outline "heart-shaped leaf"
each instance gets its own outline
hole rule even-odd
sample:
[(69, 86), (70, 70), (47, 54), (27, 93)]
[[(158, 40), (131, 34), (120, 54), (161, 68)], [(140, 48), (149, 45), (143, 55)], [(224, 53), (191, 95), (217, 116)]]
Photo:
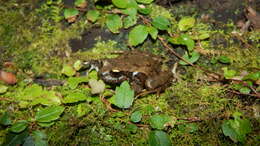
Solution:
[(155, 130), (157, 131), (152, 131), (150, 132), (148, 141), (150, 146), (169, 146), (173, 145), (171, 143), (171, 141), (169, 137), (166, 132)]
[(180, 31), (185, 31), (193, 27), (195, 23), (195, 19), (192, 17), (185, 17), (181, 19), (178, 24), (178, 27)]
[(160, 30), (167, 30), (169, 28), (170, 24), (169, 20), (166, 18), (162, 16), (159, 16), (155, 17), (152, 21), (152, 25), (156, 28)]
[(131, 30), (129, 34), (129, 38), (128, 41), (131, 46), (136, 46), (144, 42), (144, 41), (147, 37), (148, 35), (148, 31), (146, 26), (142, 25), (138, 25), (136, 26)]
[(113, 103), (111, 104), (113, 104), (120, 108), (128, 108), (132, 105), (134, 98), (134, 92), (130, 87), (129, 83), (127, 81), (123, 81), (125, 82), (121, 83), (120, 87), (116, 87), (115, 96), (114, 95), (110, 101)]
[(99, 17), (100, 16), (100, 12), (96, 10), (89, 10), (87, 13), (87, 19), (92, 22), (94, 23)]
[(122, 28), (123, 24), (121, 19), (119, 15), (113, 14), (108, 14), (106, 18), (106, 24), (109, 30), (114, 33), (119, 33), (119, 29)]

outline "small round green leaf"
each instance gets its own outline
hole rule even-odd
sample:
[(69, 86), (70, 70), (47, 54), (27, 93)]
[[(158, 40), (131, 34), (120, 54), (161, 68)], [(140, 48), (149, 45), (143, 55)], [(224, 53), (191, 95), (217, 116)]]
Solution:
[(260, 71), (253, 73), (251, 73), (249, 74), (244, 77), (243, 76), (243, 80), (250, 80), (255, 81), (260, 80)]
[(152, 25), (156, 28), (160, 30), (167, 30), (169, 28), (170, 24), (169, 20), (166, 18), (162, 16), (159, 16), (155, 17), (152, 21)]
[(109, 30), (114, 33), (119, 33), (119, 29), (122, 28), (123, 24), (121, 19), (119, 15), (113, 14), (108, 14), (106, 18), (106, 24)]
[(153, 0), (136, 0), (138, 3), (149, 4), (153, 2)]
[(64, 15), (65, 19), (75, 16), (79, 14), (79, 11), (77, 9), (71, 8), (66, 8), (64, 11)]
[(163, 129), (165, 124), (170, 121), (170, 120), (169, 116), (165, 115), (157, 114), (158, 115), (153, 115), (150, 119), (150, 123), (151, 127), (157, 129), (161, 129), (159, 130)]
[(171, 141), (169, 137), (166, 132), (155, 130), (157, 131), (152, 131), (150, 132), (148, 142), (150, 146), (169, 146), (173, 145), (171, 143)]
[(142, 117), (142, 112), (140, 111), (137, 111), (133, 112), (130, 119), (131, 119), (131, 121), (136, 123), (141, 121)]
[(148, 31), (146, 26), (142, 25), (137, 25), (139, 26), (136, 26), (131, 30), (129, 34), (129, 38), (128, 41), (131, 46), (136, 46), (144, 42), (144, 41), (147, 37), (148, 35)]
[(249, 94), (251, 91), (251, 89), (247, 87), (243, 87), (239, 89), (239, 92), (245, 94)]
[(222, 63), (227, 64), (231, 63), (230, 57), (229, 59), (227, 56), (220, 56), (218, 59), (218, 61)]
[(99, 19), (100, 13), (100, 12), (96, 10), (89, 10), (87, 13), (87, 19), (92, 22), (95, 23), (93, 22), (97, 21), (98, 17)]
[(179, 21), (178, 26), (179, 30), (181, 31), (185, 31), (193, 27), (195, 23), (195, 19), (192, 17), (186, 17), (184, 18), (183, 18)]
[(137, 18), (134, 14), (133, 16), (128, 16), (123, 19), (123, 24), (125, 29), (126, 28), (127, 29), (128, 28), (135, 25), (137, 22)]
[(226, 67), (223, 67), (222, 69), (224, 72), (224, 76), (226, 79), (230, 79), (236, 75), (236, 71), (231, 69), (230, 70)]
[(12, 126), (10, 129), (10, 131), (17, 133), (19, 133), (26, 129), (28, 125), (28, 121), (24, 120), (19, 120), (21, 121), (18, 121), (13, 125)]
[(185, 34), (181, 34), (177, 39), (178, 43), (184, 45), (186, 45), (188, 50), (191, 51), (192, 51), (195, 45), (195, 42), (194, 41), (189, 35)]
[(112, 2), (116, 7), (121, 8), (126, 8), (128, 4), (128, 0), (112, 0)]

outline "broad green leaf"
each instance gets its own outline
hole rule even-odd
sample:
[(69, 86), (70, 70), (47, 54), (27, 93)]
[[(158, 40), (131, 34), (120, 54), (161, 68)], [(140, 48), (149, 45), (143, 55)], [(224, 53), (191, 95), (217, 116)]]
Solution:
[(128, 3), (127, 8), (138, 8), (138, 5), (136, 1), (134, 0), (128, 0)]
[(58, 119), (63, 112), (65, 108), (61, 106), (50, 106), (52, 107), (48, 107), (41, 110), (37, 112), (35, 118), (37, 122), (50, 122)]
[(162, 131), (156, 130), (157, 131), (152, 131), (150, 132), (148, 142), (150, 146), (169, 146), (173, 145), (171, 143), (170, 137), (167, 135), (168, 134)]
[(19, 133), (26, 129), (28, 125), (28, 121), (24, 120), (19, 120), (21, 121), (18, 121), (14, 124), (11, 126), (10, 131), (14, 132), (15, 133)]
[(31, 104), (32, 105), (40, 104), (49, 106), (52, 105), (59, 105), (61, 104), (61, 100), (59, 96), (56, 95), (58, 94), (54, 91), (48, 91), (45, 90), (41, 92), (43, 93), (39, 96), (40, 97), (34, 98), (36, 99), (32, 101)]
[(74, 2), (75, 6), (79, 6), (87, 2), (85, 1), (87, 0), (77, 0)]
[(179, 44), (186, 45), (188, 50), (191, 51), (192, 51), (195, 45), (194, 39), (193, 41), (192, 39), (189, 35), (185, 34), (180, 34), (182, 35), (178, 37), (177, 40)]
[(170, 24), (169, 20), (166, 18), (162, 16), (159, 16), (155, 17), (152, 21), (152, 25), (156, 28), (160, 30), (167, 30), (169, 28)]
[(224, 72), (224, 76), (226, 79), (230, 79), (236, 75), (236, 71), (234, 70), (230, 70), (226, 67), (223, 67), (222, 69)]
[[(199, 59), (200, 55), (198, 52), (194, 51), (190, 54), (192, 55), (190, 57), (187, 52), (183, 55), (185, 56), (182, 56), (184, 59), (191, 63), (194, 63)], [(186, 62), (182, 61), (178, 62), (182, 65), (188, 65)]]
[(106, 18), (106, 24), (109, 30), (114, 33), (119, 33), (119, 29), (122, 28), (123, 24), (122, 25), (122, 21), (119, 15), (113, 14), (108, 14)]
[(0, 123), (1, 125), (5, 125), (6, 126), (11, 124), (12, 122), (10, 116), (8, 112), (6, 112), (2, 115), (1, 115), (0, 119)]
[(122, 10), (122, 12), (123, 14), (131, 16), (135, 16), (136, 18), (137, 13), (137, 9), (135, 8), (129, 8)]
[(58, 94), (54, 91), (51, 91), (43, 90), (42, 87), (36, 84), (33, 84), (33, 85), (26, 87), (19, 96), (20, 103), (18, 104), (22, 107), (26, 107), (30, 105), (35, 105), (39, 104), (48, 105), (57, 105), (61, 104), (61, 102), (60, 97), (55, 94)]
[(96, 10), (89, 10), (87, 13), (87, 19), (92, 22), (94, 22), (92, 23), (96, 22), (100, 15), (100, 12)]
[(157, 115), (153, 115), (150, 119), (150, 124), (152, 128), (161, 130), (162, 129), (163, 129), (165, 124), (168, 122), (170, 122), (170, 117), (166, 115), (158, 114)]
[(8, 87), (0, 84), (0, 94), (5, 93), (7, 91)]
[(113, 104), (120, 108), (128, 108), (132, 105), (134, 98), (134, 92), (130, 87), (129, 83), (126, 81), (125, 81), (121, 83), (120, 87), (116, 87), (115, 96), (111, 97), (115, 99), (112, 100), (111, 98), (112, 104)]
[(84, 76), (79, 76), (81, 77), (72, 77), (68, 78), (67, 82), (69, 87), (72, 89), (76, 89), (79, 84), (81, 83), (88, 82), (88, 77)]
[(158, 31), (157, 29), (151, 26), (149, 28), (148, 26), (148, 31), (151, 37), (155, 40), (157, 39)]
[(33, 100), (42, 95), (43, 89), (42, 91), (42, 87), (36, 84), (33, 84), (33, 85), (26, 87), (23, 92), (23, 99)]
[(79, 14), (79, 11), (77, 9), (71, 8), (66, 8), (64, 11), (64, 15), (65, 19), (75, 16)]
[(227, 56), (220, 56), (218, 59), (218, 61), (222, 63), (227, 64), (231, 63), (230, 57), (229, 59)]
[(123, 19), (123, 25), (125, 29), (126, 27), (126, 29), (133, 26), (137, 23), (137, 18), (134, 14), (134, 16), (128, 16)]
[(136, 123), (141, 121), (142, 117), (142, 112), (140, 111), (136, 111), (131, 114), (131, 118), (130, 118), (132, 122)]
[(179, 21), (178, 26), (179, 30), (181, 31), (185, 31), (193, 27), (195, 23), (195, 19), (192, 17), (186, 17), (184, 18), (183, 18)]
[(131, 46), (136, 46), (144, 42), (144, 41), (147, 37), (148, 35), (147, 27), (143, 25), (138, 25), (136, 26), (130, 31), (128, 41)]
[(73, 67), (67, 64), (63, 66), (62, 73), (66, 75), (67, 76), (71, 76), (75, 75), (76, 72)]
[(7, 137), (6, 135), (5, 142), (1, 145), (4, 146), (17, 146), (23, 144), (24, 140), (29, 136), (29, 132), (26, 130), (22, 131), (24, 132), (19, 133), (15, 133), (11, 132), (7, 133)]
[(153, 0), (136, 0), (138, 3), (149, 4), (153, 2)]
[(234, 119), (224, 121), (224, 122), (221, 127), (224, 135), (227, 136), (228, 136), (235, 142), (239, 142), (237, 141), (244, 143), (246, 139), (246, 134), (250, 133), (252, 131), (250, 121), (246, 119), (241, 119), (240, 117), (240, 113), (234, 113), (233, 115)]
[(34, 140), (35, 146), (48, 146), (47, 136), (44, 132), (37, 130), (32, 132), (32, 136)]
[(64, 96), (63, 103), (74, 103), (87, 100), (88, 98), (88, 97), (85, 93), (81, 92), (73, 92), (69, 94), (65, 97)]
[(243, 80), (249, 80), (256, 81), (260, 79), (260, 71), (253, 73), (251, 73), (249, 74), (244, 77), (243, 76)]
[(112, 0), (112, 2), (116, 7), (121, 8), (126, 8), (128, 4), (128, 0)]
[(239, 89), (240, 94), (241, 93), (248, 94), (251, 92), (251, 89), (247, 87), (243, 87)]

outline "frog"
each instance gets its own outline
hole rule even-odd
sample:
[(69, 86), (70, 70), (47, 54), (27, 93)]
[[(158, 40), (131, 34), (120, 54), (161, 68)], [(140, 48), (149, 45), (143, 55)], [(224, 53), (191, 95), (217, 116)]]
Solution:
[(102, 59), (97, 61), (91, 61), (86, 63), (93, 65), (91, 68), (95, 68), (98, 72), (98, 75), (105, 83), (113, 85), (117, 85), (127, 80), (130, 84), (135, 93), (140, 93), (143, 91), (149, 91), (153, 90), (160, 91), (164, 90), (169, 85), (173, 75), (169, 68), (163, 66), (163, 58), (148, 52), (136, 50), (131, 51), (126, 51), (122, 53), (122, 54), (115, 58), (106, 59)]

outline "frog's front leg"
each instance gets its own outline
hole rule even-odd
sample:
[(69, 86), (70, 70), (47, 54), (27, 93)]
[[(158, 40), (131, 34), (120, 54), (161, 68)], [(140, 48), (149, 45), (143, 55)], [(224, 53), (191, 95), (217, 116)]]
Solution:
[(100, 78), (105, 82), (107, 83), (114, 84), (118, 84), (128, 79), (125, 75), (121, 74), (108, 71), (103, 72), (99, 73)]

